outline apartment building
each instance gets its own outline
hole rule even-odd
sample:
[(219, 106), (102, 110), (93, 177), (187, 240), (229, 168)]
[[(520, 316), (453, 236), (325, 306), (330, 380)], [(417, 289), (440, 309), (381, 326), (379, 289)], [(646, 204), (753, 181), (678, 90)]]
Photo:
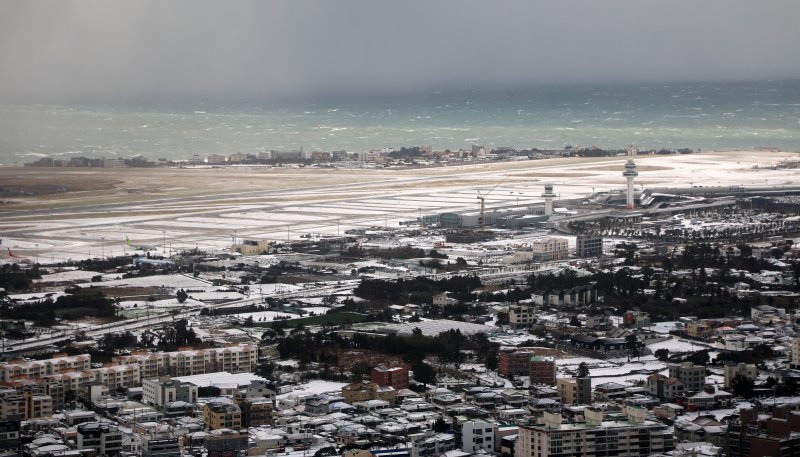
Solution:
[(765, 456), (790, 456), (797, 455), (800, 448), (800, 413), (793, 411), (794, 405), (777, 405), (772, 408), (771, 414), (752, 408), (741, 409), (739, 417), (728, 424), (728, 455), (732, 457)]
[(800, 368), (800, 337), (797, 337), (792, 340), (791, 359), (791, 368)]
[(142, 367), (142, 378), (152, 378), (162, 376), (167, 374), (174, 377), (187, 376), (222, 371), (233, 373), (248, 373), (254, 370), (258, 362), (258, 346), (247, 344), (241, 344), (217, 348), (136, 354), (125, 356), (115, 357), (111, 360), (116, 364), (138, 364)]
[(678, 379), (673, 377), (669, 377), (656, 373), (648, 376), (646, 383), (646, 390), (648, 394), (657, 398), (663, 401), (672, 402), (679, 398), (684, 396), (686, 392), (686, 385)]
[(529, 327), (536, 322), (535, 308), (530, 305), (513, 305), (509, 307), (509, 323), (512, 328), (518, 328)]
[(603, 255), (603, 238), (598, 236), (582, 234), (577, 236), (576, 243), (576, 253), (577, 257), (595, 257)]
[(239, 430), (242, 426), (242, 413), (239, 406), (232, 403), (213, 402), (205, 405), (203, 412), (204, 421), (206, 428), (213, 430), (226, 428), (225, 429)]
[(169, 365), (164, 362), (164, 353), (160, 352), (154, 352), (152, 353), (142, 353), (123, 356), (117, 356), (112, 358), (112, 363), (120, 365), (134, 364), (138, 364), (140, 368), (140, 372), (143, 379), (157, 378), (167, 374)]
[(724, 365), (724, 384), (726, 389), (729, 389), (733, 387), (732, 382), (737, 375), (750, 380), (755, 381), (758, 375), (758, 368), (753, 364), (737, 363), (729, 362)]
[(389, 368), (382, 366), (374, 367), (371, 373), (371, 381), (382, 387), (390, 386), (397, 390), (403, 389), (407, 389), (409, 385), (409, 368), (406, 366), (398, 366)]
[(25, 420), (26, 412), (26, 402), (24, 396), (13, 391), (0, 396), (0, 421), (19, 420)]
[(252, 398), (244, 398), (238, 401), (239, 406), (242, 414), (242, 425), (245, 427), (258, 427), (272, 424), (272, 414), (274, 407), (274, 402), (264, 397), (254, 397)]
[(35, 395), (33, 392), (29, 391), (24, 394), (25, 400), (25, 418), (26, 420), (50, 417), (53, 415), (53, 399), (47, 395)]
[(372, 400), (379, 400), (386, 401), (392, 404), (396, 403), (397, 391), (391, 387), (382, 387), (374, 383), (363, 382), (346, 385), (342, 389), (342, 396), (345, 402), (350, 404)]
[(569, 377), (567, 378), (558, 378), (556, 382), (556, 388), (564, 405), (585, 404), (591, 404), (591, 378), (579, 378)]
[(554, 357), (534, 356), (530, 360), (530, 385), (549, 385), (551, 386), (556, 384), (556, 379), (557, 369)]
[(89, 422), (78, 425), (77, 430), (77, 449), (94, 449), (98, 455), (105, 456), (114, 456), (120, 454), (122, 447), (122, 435), (117, 427), (105, 422)]
[(498, 369), (500, 375), (508, 377), (509, 376), (526, 376), (530, 374), (530, 363), (531, 359), (534, 354), (531, 350), (520, 350), (509, 348), (503, 348), (499, 351), (498, 364), (499, 362)]
[(678, 364), (669, 364), (669, 377), (676, 378), (685, 384), (686, 392), (698, 392), (702, 390), (706, 380), (706, 368), (703, 366), (696, 366), (691, 362), (685, 362)]
[(92, 369), (90, 371), (94, 378), (92, 382), (104, 385), (112, 391), (121, 388), (137, 387), (141, 385), (141, 376), (140, 369), (138, 364), (133, 364), (129, 365), (115, 365)]
[(54, 375), (44, 376), (43, 379), (46, 385), (49, 384), (56, 383), (60, 384), (65, 392), (71, 391), (74, 392), (80, 391), (89, 387), (93, 383), (95, 378), (93, 373), (87, 370), (82, 371), (77, 371)]
[(552, 237), (533, 241), (531, 244), (532, 260), (536, 262), (542, 262), (565, 259), (568, 255), (568, 241), (565, 239)]
[(148, 404), (160, 407), (176, 401), (183, 401), (189, 403), (196, 403), (198, 396), (198, 387), (190, 383), (173, 380), (167, 377), (156, 379), (146, 379), (142, 381), (143, 393), (143, 401)]
[(673, 448), (673, 437), (666, 425), (644, 419), (646, 411), (642, 408), (627, 406), (627, 418), (615, 420), (606, 419), (601, 411), (590, 408), (585, 409), (585, 422), (562, 423), (560, 414), (544, 412), (544, 424), (532, 426), (520, 426), (515, 448), (515, 457), (596, 456), (614, 455), (619, 456), (628, 456), (651, 455), (665, 453)]
[(59, 356), (44, 360), (30, 361), (26, 361), (16, 360), (0, 366), (0, 382), (7, 382), (16, 378), (24, 377), (31, 378), (40, 378), (45, 376), (58, 374), (73, 371), (88, 370), (91, 366), (91, 357), (87, 354), (73, 356)]
[(468, 421), (461, 424), (461, 429), (462, 445), (461, 450), (467, 453), (474, 454), (480, 452), (493, 453), (494, 449), (494, 437), (496, 425), (492, 423), (484, 421)]

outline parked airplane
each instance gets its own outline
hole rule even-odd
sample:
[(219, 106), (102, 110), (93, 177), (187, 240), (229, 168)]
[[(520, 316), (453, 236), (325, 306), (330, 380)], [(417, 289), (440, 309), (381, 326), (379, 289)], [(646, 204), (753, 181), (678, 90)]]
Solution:
[(7, 248), (8, 253), (11, 258), (23, 259), (26, 257), (18, 255), (17, 255), (13, 253), (10, 249), (11, 248)]
[(125, 235), (125, 239), (127, 246), (135, 250), (141, 250), (146, 251), (153, 250), (157, 249), (157, 246), (153, 245), (134, 245), (127, 235)]

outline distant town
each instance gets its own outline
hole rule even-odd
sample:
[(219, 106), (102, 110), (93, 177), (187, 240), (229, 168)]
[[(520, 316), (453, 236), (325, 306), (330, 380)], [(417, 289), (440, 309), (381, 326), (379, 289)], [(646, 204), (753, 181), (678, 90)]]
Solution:
[(568, 146), (559, 150), (519, 149), (504, 147), (492, 148), (480, 145), (474, 145), (469, 149), (434, 151), (430, 146), (404, 147), (398, 149), (388, 148), (363, 152), (335, 151), (330, 152), (295, 150), (282, 151), (271, 150), (255, 153), (213, 154), (203, 157), (196, 155), (186, 160), (150, 159), (143, 156), (104, 158), (71, 157), (67, 159), (56, 159), (52, 157), (44, 157), (24, 165), (31, 167), (49, 167), (134, 168), (197, 166), (254, 165), (289, 166), (383, 167), (400, 166), (434, 166), (477, 161), (535, 159), (543, 159), (557, 157), (606, 157), (639, 154), (689, 154), (701, 151), (685, 148), (673, 150), (665, 149), (640, 150), (632, 145), (625, 149), (609, 150), (596, 147), (576, 147)]

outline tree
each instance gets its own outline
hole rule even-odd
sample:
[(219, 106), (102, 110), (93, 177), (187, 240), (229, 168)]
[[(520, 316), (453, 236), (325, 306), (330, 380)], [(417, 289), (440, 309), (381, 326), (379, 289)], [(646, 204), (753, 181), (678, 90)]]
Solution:
[(335, 447), (331, 446), (329, 447), (325, 447), (321, 448), (315, 452), (314, 457), (335, 456), (339, 455)]
[(628, 353), (628, 360), (635, 357), (639, 357), (640, 353), (639, 347), (639, 343), (638, 339), (635, 334), (630, 334), (625, 338), (626, 342), (626, 345)]
[(665, 348), (660, 349), (656, 350), (654, 354), (657, 359), (663, 362), (667, 361), (669, 357), (669, 350)]
[(731, 385), (733, 394), (740, 397), (749, 398), (753, 396), (754, 381), (740, 374), (736, 374), (731, 381)]
[(585, 378), (589, 377), (589, 370), (588, 366), (585, 362), (581, 362), (578, 366), (577, 377), (580, 378)]
[(176, 297), (179, 303), (184, 303), (188, 298), (188, 293), (186, 292), (182, 289), (181, 289), (176, 293)]
[(351, 367), (352, 379), (355, 383), (368, 377), (372, 370), (371, 366), (364, 362), (357, 362)]
[(686, 358), (686, 361), (692, 362), (696, 365), (707, 365), (709, 362), (709, 354), (708, 350), (700, 350), (702, 351), (697, 351), (693, 353)]
[(415, 380), (427, 386), (429, 384), (434, 384), (436, 381), (436, 370), (432, 366), (428, 364), (423, 361), (416, 361), (411, 365), (411, 369), (413, 372)]
[(487, 369), (493, 371), (498, 369), (499, 365), (499, 350), (495, 347), (491, 347), (488, 351), (486, 356), (485, 365)]
[(443, 418), (439, 416), (434, 423), (432, 428), (434, 432), (438, 433), (442, 433), (447, 432), (450, 428)]

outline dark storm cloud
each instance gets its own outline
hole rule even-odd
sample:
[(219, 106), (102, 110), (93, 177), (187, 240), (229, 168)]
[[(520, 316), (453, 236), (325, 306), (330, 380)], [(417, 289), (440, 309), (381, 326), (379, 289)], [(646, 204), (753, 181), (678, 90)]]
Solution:
[(800, 77), (800, 30), (794, 22), (800, 14), (800, 2), (793, 0), (763, 2), (730, 0), (679, 0), (656, 2), (638, 0), (534, 1), (394, 1), (227, 1), (101, 0), (59, 1), (19, 0), (0, 3), (0, 99), (192, 96), (258, 96), (364, 90), (401, 90), (418, 86), (450, 84), (701, 79), (751, 79)]

